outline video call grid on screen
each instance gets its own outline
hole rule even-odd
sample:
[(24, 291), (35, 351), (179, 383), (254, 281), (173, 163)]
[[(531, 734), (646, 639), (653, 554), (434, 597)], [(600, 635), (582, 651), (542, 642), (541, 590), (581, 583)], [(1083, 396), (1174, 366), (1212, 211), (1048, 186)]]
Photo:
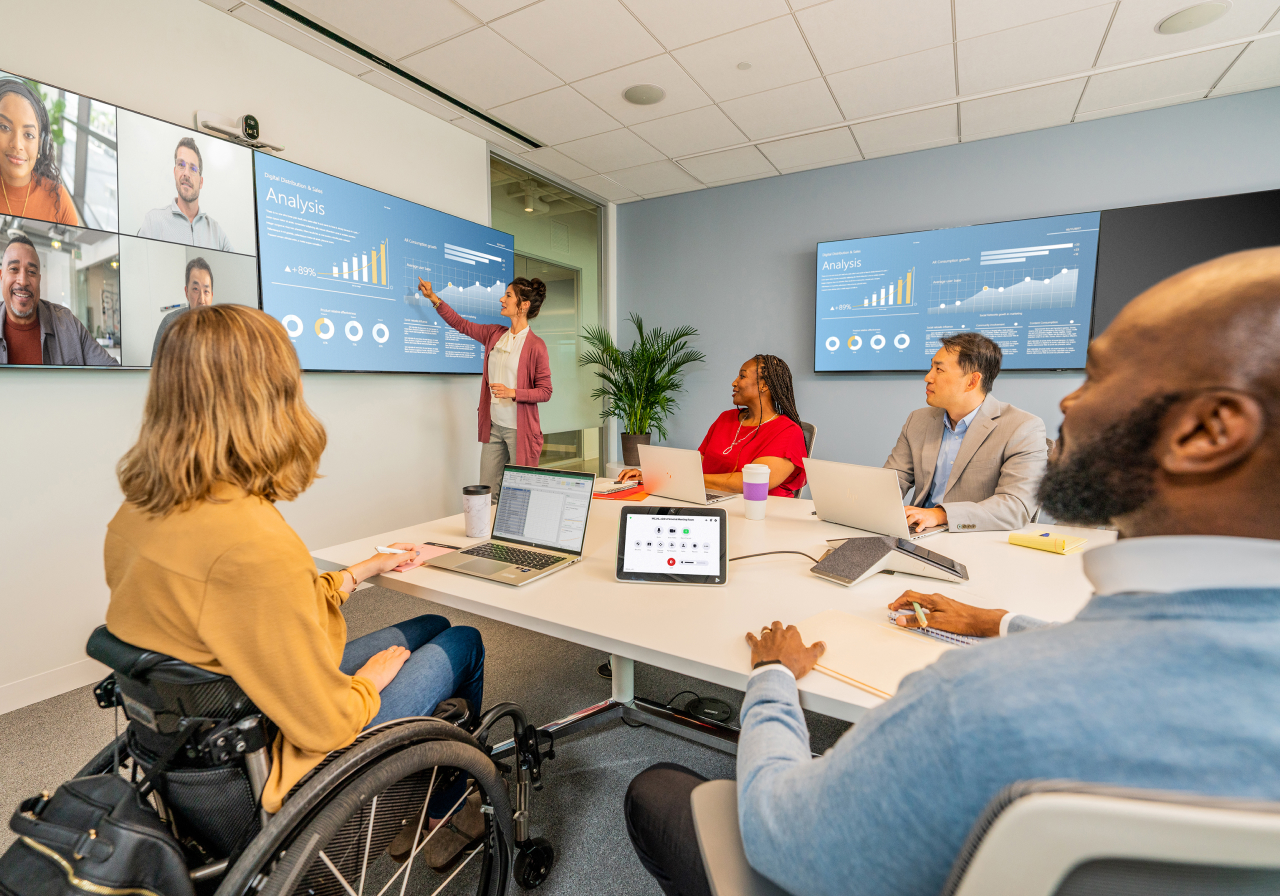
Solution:
[(465, 319), (480, 324), (510, 325), (500, 314), (500, 302), (514, 270), (514, 239), (512, 235), (257, 151), (255, 173), (262, 308), (285, 324), (304, 370), (427, 373), (481, 373), (484, 354), (482, 345), (449, 327), (418, 289), (419, 278), (431, 282), (436, 293)]
[(1004, 369), (1082, 369), (1090, 333), (1101, 213), (1087, 213), (819, 243), (816, 255), (815, 372), (907, 372), (927, 370), (943, 336), (959, 332), (982, 332), (1002, 347)]
[[(0, 121), (11, 129), (0, 138), (32, 136), (26, 165), (15, 169), (7, 154), (0, 154), (5, 177), (0, 204), (6, 243), (19, 231), (34, 243), (41, 266), (40, 298), (67, 307), (112, 359), (123, 367), (148, 367), (163, 326), (192, 301), (259, 305), (251, 152), (230, 142), (13, 73), (0, 71), (0, 83), (19, 80), (26, 89), (0, 92)], [(27, 188), (9, 186), (9, 180), (29, 178)], [(32, 96), (43, 109), (32, 107)]]

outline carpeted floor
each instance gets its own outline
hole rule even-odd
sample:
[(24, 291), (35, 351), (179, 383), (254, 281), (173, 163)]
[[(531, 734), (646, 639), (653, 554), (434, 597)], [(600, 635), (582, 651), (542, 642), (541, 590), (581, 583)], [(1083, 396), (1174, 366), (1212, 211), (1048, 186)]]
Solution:
[[(617, 721), (556, 745), (557, 758), (545, 766), (545, 787), (533, 797), (533, 830), (553, 843), (557, 857), (555, 869), (540, 891), (548, 896), (598, 892), (660, 896), (660, 890), (638, 862), (628, 840), (622, 815), (623, 796), (631, 777), (656, 761), (679, 762), (712, 779), (733, 777), (734, 757), (649, 728), (630, 728)], [(607, 657), (598, 651), (443, 607), (385, 589), (373, 587), (356, 592), (345, 608), (351, 638), (423, 613), (440, 612), (456, 624), (473, 625), (481, 631), (487, 649), (485, 704), (509, 700), (523, 705), (531, 722), (542, 724), (609, 697), (611, 686), (594, 671)], [(97, 708), (89, 686), (0, 717), (0, 815), (6, 816), (20, 800), (67, 779), (114, 736), (113, 714)], [(729, 701), (736, 712), (742, 693), (637, 663), (636, 694), (665, 702), (683, 689)], [(810, 713), (809, 723), (814, 751), (825, 751), (847, 728), (848, 724)], [(429, 872), (415, 878), (412, 891), (420, 891), (431, 881)], [(6, 848), (13, 838), (7, 827), (0, 832), (0, 849)]]

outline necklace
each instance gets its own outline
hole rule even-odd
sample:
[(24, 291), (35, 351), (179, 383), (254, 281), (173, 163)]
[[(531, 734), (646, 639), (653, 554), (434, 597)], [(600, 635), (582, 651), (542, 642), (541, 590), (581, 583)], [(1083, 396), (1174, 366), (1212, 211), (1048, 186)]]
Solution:
[(735, 431), (735, 436), (730, 446), (723, 450), (722, 454), (726, 456), (737, 447), (740, 443), (748, 440), (757, 433), (760, 428), (765, 422), (769, 422), (780, 415), (775, 412), (770, 418), (761, 421), (756, 427), (752, 428), (748, 435), (739, 439), (742, 423), (741, 419), (739, 419), (738, 427)]
[[(34, 185), (34, 175), (29, 182), (22, 210), (18, 217), (25, 217), (25, 213), (31, 190)], [(7, 194), (7, 189), (2, 178), (0, 178), (0, 189), (3, 193), (7, 210), (12, 214), (12, 209)]]

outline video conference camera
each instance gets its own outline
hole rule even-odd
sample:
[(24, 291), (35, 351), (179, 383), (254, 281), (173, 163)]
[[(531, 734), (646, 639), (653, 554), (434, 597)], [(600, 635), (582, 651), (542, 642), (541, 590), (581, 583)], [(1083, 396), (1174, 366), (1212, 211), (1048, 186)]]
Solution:
[(221, 136), (251, 149), (266, 150), (274, 152), (282, 152), (285, 148), (260, 141), (260, 124), (257, 117), (248, 113), (236, 117), (232, 117), (198, 110), (195, 114), (195, 122), (197, 129)]

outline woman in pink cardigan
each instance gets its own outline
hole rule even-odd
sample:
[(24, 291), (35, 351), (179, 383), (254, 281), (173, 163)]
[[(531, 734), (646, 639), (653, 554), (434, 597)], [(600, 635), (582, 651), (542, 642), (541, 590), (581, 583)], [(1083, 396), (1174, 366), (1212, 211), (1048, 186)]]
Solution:
[(528, 321), (537, 316), (546, 294), (545, 284), (539, 279), (517, 278), (510, 283), (501, 301), (501, 314), (511, 319), (510, 329), (499, 325), (482, 325), (466, 320), (435, 294), (431, 283), (420, 279), (419, 289), (431, 302), (443, 320), (457, 331), (481, 343), (485, 350), (481, 395), (478, 411), (478, 437), (482, 445), (480, 482), (492, 488), (492, 498), (495, 504), (500, 494), (503, 466), (510, 463), (534, 467), (538, 465), (544, 439), (541, 431), (537, 404), (549, 400), (553, 393), (547, 348), (544, 341), (531, 331)]

